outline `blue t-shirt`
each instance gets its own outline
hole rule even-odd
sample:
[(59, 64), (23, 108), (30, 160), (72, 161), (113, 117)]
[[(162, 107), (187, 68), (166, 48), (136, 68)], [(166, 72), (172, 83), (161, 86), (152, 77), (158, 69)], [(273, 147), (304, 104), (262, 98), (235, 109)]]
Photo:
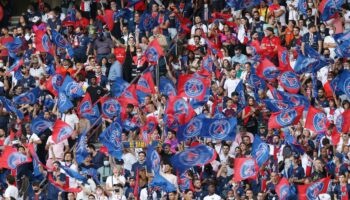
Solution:
[(322, 41), (322, 39), (319, 33), (314, 33), (311, 38), (311, 36), (310, 33), (305, 33), (307, 34), (304, 34), (302, 38), (302, 42), (303, 42), (308, 45), (310, 46), (317, 51), (318, 49), (318, 41)]

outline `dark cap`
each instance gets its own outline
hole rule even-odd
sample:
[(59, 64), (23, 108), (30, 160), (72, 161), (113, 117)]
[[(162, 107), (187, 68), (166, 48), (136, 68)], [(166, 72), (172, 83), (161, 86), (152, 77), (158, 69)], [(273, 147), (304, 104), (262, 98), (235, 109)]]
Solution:
[(338, 152), (334, 155), (340, 160), (341, 163), (343, 160), (343, 154), (342, 154)]
[(273, 34), (274, 30), (272, 27), (271, 27), (267, 27), (266, 30), (272, 32)]

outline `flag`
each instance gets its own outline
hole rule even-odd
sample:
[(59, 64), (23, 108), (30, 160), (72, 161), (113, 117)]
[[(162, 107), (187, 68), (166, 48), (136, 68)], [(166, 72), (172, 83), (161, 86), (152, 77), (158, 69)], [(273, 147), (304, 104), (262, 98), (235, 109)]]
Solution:
[(287, 200), (289, 196), (291, 191), (290, 190), (290, 186), (288, 180), (286, 178), (282, 178), (276, 186), (276, 190), (275, 188), (277, 194), (279, 198), (279, 200)]
[(280, 91), (277, 91), (278, 94), (281, 98), (283, 100), (286, 102), (288, 102), (294, 106), (294, 107), (303, 106), (305, 106), (304, 107), (306, 111), (309, 107), (310, 103), (307, 98), (307, 97), (300, 95), (296, 94), (292, 94)]
[(74, 130), (72, 127), (65, 122), (58, 119), (55, 123), (53, 127), (52, 140), (57, 144), (68, 138), (73, 134)]
[(70, 109), (74, 107), (73, 103), (71, 102), (63, 92), (60, 92), (58, 96), (58, 104), (57, 102), (58, 109), (60, 113), (64, 113)]
[(248, 81), (248, 85), (253, 88), (254, 91), (257, 92), (258, 92), (259, 89), (265, 90), (267, 86), (265, 80), (261, 78), (255, 74), (251, 74), (249, 77)]
[(61, 87), (60, 86), (60, 90), (64, 92), (68, 97), (73, 98), (82, 97), (84, 94), (84, 92), (81, 85), (73, 80), (68, 74), (65, 78), (63, 83)]
[(327, 131), (327, 123), (328, 125), (327, 117), (325, 113), (311, 106), (310, 105), (308, 112), (305, 123), (305, 128), (306, 128), (316, 133), (324, 132)]
[(111, 96), (113, 97), (117, 97), (121, 96), (124, 91), (130, 86), (130, 84), (121, 78), (117, 77), (115, 81), (112, 84), (110, 89), (111, 91)]
[(120, 117), (122, 116), (122, 112), (123, 110), (121, 105), (117, 99), (112, 97), (110, 97), (104, 96), (106, 97), (101, 97), (100, 99), (102, 116), (107, 119), (112, 119), (115, 117), (119, 118)]
[(69, 193), (78, 193), (83, 189), (79, 188), (69, 188), (68, 189), (67, 184), (66, 185), (62, 187), (61, 185), (56, 182), (55, 181), (53, 178), (52, 173), (48, 173), (48, 181), (55, 187), (61, 191), (63, 191)]
[(287, 71), (292, 70), (291, 65), (290, 67), (289, 53), (286, 47), (280, 46), (278, 46), (278, 54), (279, 66), (279, 70), (282, 71)]
[(45, 32), (41, 30), (37, 30), (35, 33), (35, 46), (38, 51), (43, 52), (47, 52), (52, 54), (53, 56), (52, 50), (53, 50), (51, 42), (49, 37)]
[(58, 94), (59, 88), (62, 86), (64, 78), (61, 74), (55, 74), (51, 76), (50, 77), (46, 82), (45, 85), (47, 90), (53, 94), (53, 95), (57, 96)]
[(140, 128), (141, 133), (141, 137), (143, 141), (147, 144), (151, 144), (150, 143), (152, 139), (151, 136), (158, 126), (158, 122), (156, 117), (152, 116), (150, 116), (146, 118), (146, 122), (145, 125)]
[(298, 6), (297, 8), (299, 11), (300, 12), (304, 15), (306, 16), (307, 14), (307, 1), (305, 0), (299, 0), (298, 2)]
[(147, 72), (143, 74), (142, 74), (139, 79), (136, 85), (136, 90), (142, 91), (142, 92), (150, 94), (154, 94), (156, 93), (152, 75), (151, 72)]
[(235, 92), (239, 93), (238, 94), (238, 109), (237, 111), (238, 113), (243, 110), (246, 105), (245, 93), (244, 91), (243, 80), (241, 80), (238, 84), (235, 89)]
[(208, 55), (204, 57), (201, 65), (201, 69), (198, 73), (203, 76), (211, 76), (213, 71), (214, 62), (212, 58), (210, 58), (212, 57)]
[(147, 12), (145, 12), (141, 15), (140, 19), (139, 28), (142, 31), (151, 31), (157, 24), (157, 23), (153, 17), (152, 16), (152, 15)]
[(349, 132), (350, 128), (350, 110), (345, 110), (343, 113), (336, 118), (335, 123), (336, 128), (339, 133), (345, 133)]
[(160, 80), (159, 91), (160, 93), (169, 97), (172, 96), (176, 96), (177, 94), (176, 88), (175, 87), (173, 83), (169, 78), (162, 76), (161, 78), (160, 76)]
[(129, 0), (126, 2), (128, 2), (127, 6), (130, 7), (131, 7), (140, 2), (142, 0)]
[(255, 6), (260, 5), (261, 0), (244, 0), (246, 1), (238, 0), (227, 0), (226, 2), (227, 6), (235, 9), (236, 10), (241, 10), (250, 8)]
[(78, 164), (81, 164), (89, 154), (87, 151), (87, 130), (84, 130), (82, 134), (79, 136), (76, 147), (76, 160)]
[[(54, 29), (51, 30), (52, 36), (52, 40), (55, 45), (61, 48), (66, 49), (71, 59), (72, 58), (74, 57), (74, 53), (72, 45), (58, 32)], [(111, 28), (110, 30), (112, 30)]]
[(227, 141), (232, 140), (236, 137), (237, 119), (235, 118), (214, 119), (204, 118), (200, 117), (202, 116), (198, 116), (193, 118), (190, 122), (185, 125), (180, 126), (177, 133), (177, 137), (179, 141), (183, 141), (195, 137), (199, 137), (210, 138), (218, 140), (225, 140)]
[(276, 112), (283, 111), (283, 110), (290, 109), (294, 107), (294, 105), (289, 102), (283, 100), (269, 99), (265, 99), (261, 101), (265, 104), (266, 108), (272, 112)]
[(294, 72), (290, 71), (286, 71), (281, 74), (280, 75), (278, 79), (280, 84), (284, 90), (290, 93), (296, 94), (299, 92), (301, 85), (300, 81), (298, 77)]
[(304, 108), (303, 106), (299, 106), (294, 108), (272, 113), (269, 119), (268, 126), (269, 129), (278, 128), (282, 128), (287, 126), (294, 125), (298, 123), (302, 115)]
[(292, 151), (300, 154), (300, 155), (304, 154), (305, 150), (304, 149), (298, 142), (296, 138), (292, 135), (291, 134), (289, 129), (288, 128), (284, 128), (282, 129), (283, 131), (286, 144), (288, 144), (291, 148)]
[(136, 85), (134, 84), (130, 85), (128, 86), (130, 87), (127, 87), (118, 99), (123, 105), (132, 104), (135, 106), (139, 105), (138, 104), (137, 94), (136, 89)]
[(4, 46), (8, 49), (9, 55), (12, 58), (16, 58), (17, 56), (16, 57), (16, 52), (22, 47), (23, 43), (22, 39), (19, 37), (15, 37), (13, 41), (11, 42), (7, 42)]
[(195, 166), (202, 166), (209, 163), (214, 160), (216, 159), (216, 153), (214, 149), (206, 145), (201, 144), (193, 147), (190, 147), (181, 152), (176, 154), (171, 157), (171, 162), (173, 167), (181, 173), (186, 171), (186, 170)]
[(149, 43), (147, 48), (145, 52), (145, 55), (148, 62), (153, 64), (158, 62), (159, 58), (165, 55), (162, 48), (159, 43), (157, 39), (154, 39), (153, 41)]
[[(100, 113), (99, 108), (97, 104), (95, 104), (90, 112), (82, 113), (82, 115), (81, 116), (89, 120), (90, 124), (95, 124), (97, 125), (101, 123), (102, 121), (101, 116), (100, 118)], [(96, 122), (96, 120), (99, 120), (99, 122)]]
[(86, 184), (88, 179), (82, 175), (78, 172), (74, 170), (73, 171), (70, 167), (60, 164), (60, 168), (70, 177), (82, 182), (82, 183)]
[(269, 60), (265, 58), (259, 65), (257, 68), (256, 73), (259, 77), (269, 81), (272, 81), (278, 77), (279, 73), (279, 72), (276, 66)]
[[(318, 11), (321, 13), (321, 17), (320, 15), (322, 21), (327, 21), (331, 18), (334, 18), (336, 16), (337, 12), (338, 9), (339, 11), (341, 4), (340, 6), (335, 4), (335, 0), (322, 0), (319, 5), (318, 7)], [(338, 6), (340, 7), (337, 7)]]
[(254, 141), (252, 145), (252, 154), (253, 158), (255, 158), (258, 165), (260, 168), (269, 158), (269, 145), (261, 140), (259, 136), (255, 136), (257, 137), (254, 137)]
[(24, 63), (22, 58), (17, 58), (11, 66), (9, 66), (9, 68), (5, 71), (8, 73), (13, 72), (11, 71), (15, 71), (16, 72), (23, 64)]
[(180, 75), (178, 79), (178, 95), (182, 97), (192, 98), (197, 100), (200, 101), (204, 100), (207, 88), (210, 87), (210, 80), (193, 75)]
[(146, 170), (151, 172), (151, 170), (152, 170), (155, 176), (160, 176), (160, 164), (161, 162), (160, 157), (158, 153), (155, 149), (154, 145), (149, 145), (147, 151), (146, 155), (147, 155), (146, 161), (146, 165), (148, 170)]
[(18, 96), (16, 96), (13, 98), (13, 102), (18, 105), (25, 104), (35, 104), (38, 100), (39, 96), (41, 92), (42, 91), (38, 88), (40, 87), (37, 87), (27, 92), (23, 93)]
[(258, 166), (255, 159), (251, 158), (236, 158), (234, 161), (234, 167), (235, 171), (234, 176), (234, 181), (237, 182), (248, 179), (256, 179), (258, 175)]
[[(311, 72), (313, 66), (317, 64), (318, 62), (317, 58), (310, 57), (306, 56), (303, 55), (299, 49), (298, 51), (298, 56), (295, 62), (294, 69), (293, 69), (296, 73), (300, 75), (305, 73), (307, 72)], [(310, 48), (312, 47), (308, 47), (308, 45), (305, 45), (305, 49)]]
[(154, 176), (150, 184), (149, 184), (151, 188), (161, 188), (161, 191), (170, 192), (176, 191), (177, 189), (176, 187), (161, 175), (157, 175), (159, 176)]
[(108, 127), (103, 131), (99, 137), (99, 141), (108, 149), (108, 154), (120, 160), (122, 156), (122, 145), (121, 140), (122, 128), (121, 124), (119, 120), (116, 120)]
[(80, 117), (83, 113), (91, 112), (91, 111), (93, 108), (91, 97), (89, 93), (86, 93), (84, 97), (80, 102), (77, 107), (77, 112)]
[(301, 200), (314, 200), (318, 199), (318, 195), (327, 192), (330, 180), (330, 179), (331, 178), (327, 177), (314, 182), (310, 184), (301, 185), (297, 185), (298, 195), (298, 199)]
[(31, 122), (31, 127), (30, 125), (31, 132), (36, 133), (34, 134), (39, 135), (43, 132), (49, 128), (52, 128), (54, 123), (41, 117), (38, 117), (34, 119)]
[(192, 186), (192, 182), (187, 176), (187, 172), (185, 172), (178, 175), (178, 183), (179, 187), (182, 192), (188, 189), (192, 190), (193, 191), (194, 191), (193, 184)]
[[(107, 26), (109, 30), (109, 31), (113, 31), (114, 25), (114, 11), (110, 9), (105, 9), (104, 12), (104, 21), (105, 21)], [(117, 10), (120, 11), (122, 10)]]
[(12, 169), (12, 170), (16, 169), (19, 165), (33, 161), (30, 158), (24, 154), (21, 153), (11, 146), (4, 146), (4, 148), (1, 155), (0, 162), (0, 166), (1, 168)]
[(192, 118), (196, 116), (196, 114), (194, 110), (190, 104), (185, 100), (181, 97), (176, 96), (173, 96), (169, 97), (165, 111), (166, 114), (171, 115), (175, 115), (178, 117), (180, 124), (184, 124), (189, 122)]
[(1, 96), (0, 95), (0, 100), (8, 112), (14, 112), (17, 116), (18, 118), (23, 119), (24, 117), (23, 113), (14, 106), (11, 101), (6, 98), (7, 97)]
[(206, 44), (208, 48), (207, 50), (209, 54), (216, 55), (220, 58), (223, 58), (224, 56), (220, 49), (218, 48), (216, 44), (209, 40), (210, 39), (205, 38)]
[(350, 98), (350, 71), (348, 70), (342, 70), (344, 71), (332, 80), (331, 85), (333, 89), (334, 92), (340, 94), (346, 94), (347, 97)]

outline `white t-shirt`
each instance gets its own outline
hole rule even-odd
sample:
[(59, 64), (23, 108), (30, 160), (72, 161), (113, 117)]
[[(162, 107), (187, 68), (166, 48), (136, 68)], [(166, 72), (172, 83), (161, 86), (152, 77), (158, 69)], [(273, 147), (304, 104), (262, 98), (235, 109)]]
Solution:
[(286, 16), (285, 18), (286, 8), (284, 6), (280, 6), (280, 7), (279, 9), (274, 11), (276, 17), (276, 14), (282, 10), (285, 12), (279, 17), (278, 18), (282, 26), (286, 26)]
[(240, 81), (240, 79), (234, 79), (228, 78), (227, 80), (226, 78), (224, 85), (224, 89), (227, 90), (228, 96), (229, 97), (231, 98), (231, 93), (235, 91), (236, 88)]
[(131, 171), (132, 167), (133, 164), (137, 162), (136, 156), (135, 156), (131, 153), (126, 153), (128, 154), (124, 154), (123, 153), (122, 158), (124, 161), (124, 169)]
[(72, 127), (74, 129), (78, 127), (75, 127), (75, 124), (79, 124), (79, 119), (76, 114), (63, 114), (62, 116), (62, 120)]
[(5, 198), (9, 198), (11, 197), (17, 199), (18, 199), (18, 188), (12, 185), (9, 185), (5, 191), (4, 196)]
[(39, 78), (39, 79), (43, 76), (45, 72), (43, 68), (41, 67), (36, 68), (38, 69), (32, 68), (30, 68), (30, 75), (34, 77), (35, 78)]
[(114, 175), (112, 176), (107, 177), (106, 182), (106, 186), (113, 187), (113, 185), (118, 184), (126, 185), (125, 184), (126, 180), (124, 176), (120, 176), (116, 177)]
[[(202, 32), (207, 33), (208, 31), (208, 29), (206, 25), (204, 24), (202, 24), (200, 28), (202, 28)], [(195, 29), (196, 31), (197, 27), (195, 24), (193, 27), (192, 25), (191, 31), (191, 35), (194, 35), (195, 33)]]
[(221, 197), (219, 195), (215, 194), (211, 195), (208, 195), (204, 197), (204, 200), (221, 200)]
[[(69, 178), (69, 187), (72, 188), (77, 188), (78, 186), (77, 181), (76, 179), (71, 177), (67, 174), (65, 172), (62, 168), (61, 171), (60, 169), (61, 173), (66, 174)], [(76, 172), (78, 172), (78, 166), (74, 164), (71, 164), (70, 166), (65, 163), (67, 162), (61, 162), (60, 161), (61, 165), (66, 166), (68, 167), (68, 165), (70, 169)]]
[(47, 141), (46, 145), (51, 144), (53, 147), (53, 151), (49, 150), (49, 158), (53, 158), (53, 156), (52, 152), (54, 152), (55, 157), (58, 159), (63, 159), (64, 155), (64, 147), (67, 146), (68, 146), (68, 142), (67, 139), (64, 140), (57, 144), (55, 144), (52, 138), (52, 136), (49, 136), (49, 137)]
[[(336, 43), (333, 37), (331, 36), (326, 36), (324, 40), (324, 43), (334, 43), (334, 44)], [(330, 51), (330, 57), (333, 58), (336, 56), (335, 52), (335, 48), (328, 48)]]

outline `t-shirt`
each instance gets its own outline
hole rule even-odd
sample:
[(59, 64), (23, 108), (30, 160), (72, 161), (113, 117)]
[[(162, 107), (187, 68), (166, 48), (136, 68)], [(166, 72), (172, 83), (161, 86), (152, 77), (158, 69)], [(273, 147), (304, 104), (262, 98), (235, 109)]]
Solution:
[(126, 180), (124, 176), (120, 176), (116, 177), (114, 175), (112, 176), (107, 177), (106, 183), (106, 187), (107, 186), (111, 187), (116, 184), (120, 184), (125, 185)]
[(319, 33), (315, 33), (311, 35), (310, 33), (311, 32), (307, 33), (302, 37), (302, 42), (303, 42), (308, 45), (315, 49), (317, 52), (318, 48), (318, 41), (322, 41), (322, 39)]
[(53, 147), (53, 151), (49, 150), (49, 158), (53, 158), (53, 156), (52, 152), (54, 152), (55, 157), (59, 159), (62, 159), (64, 156), (64, 147), (69, 145), (68, 144), (68, 143), (67, 139), (66, 139), (61, 142), (57, 144), (52, 140), (52, 136), (49, 136), (49, 137), (46, 144), (51, 144)]
[(62, 120), (68, 124), (68, 125), (74, 129), (74, 128), (78, 128), (76, 127), (74, 127), (76, 126), (74, 125), (79, 123), (79, 119), (76, 114), (63, 114), (62, 116)]
[(18, 199), (18, 191), (17, 187), (13, 186), (14, 185), (9, 185), (5, 191), (4, 196), (6, 198), (11, 198), (11, 197), (15, 199)]
[(224, 84), (224, 89), (227, 90), (228, 96), (228, 97), (232, 98), (231, 97), (232, 92), (234, 92), (236, 88), (240, 81), (240, 79), (233, 79), (230, 78), (226, 79), (226, 80)]

